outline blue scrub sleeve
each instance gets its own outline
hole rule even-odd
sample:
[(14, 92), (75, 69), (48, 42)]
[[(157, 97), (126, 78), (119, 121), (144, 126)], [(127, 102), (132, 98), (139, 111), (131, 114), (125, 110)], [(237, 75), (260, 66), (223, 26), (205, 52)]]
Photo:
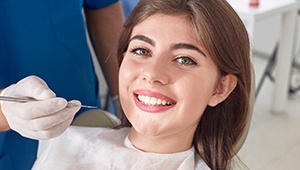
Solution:
[(86, 9), (97, 9), (104, 8), (119, 1), (120, 0), (85, 0), (84, 3), (83, 7)]

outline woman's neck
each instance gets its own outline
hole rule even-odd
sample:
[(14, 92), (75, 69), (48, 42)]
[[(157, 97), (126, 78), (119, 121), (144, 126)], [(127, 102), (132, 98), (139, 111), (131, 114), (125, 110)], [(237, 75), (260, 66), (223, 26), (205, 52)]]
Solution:
[(167, 154), (181, 152), (185, 151), (191, 148), (192, 146), (192, 142), (194, 134), (194, 132), (180, 132), (183, 134), (175, 134), (163, 136), (149, 136), (141, 134), (138, 132), (132, 127), (131, 128), (129, 138), (133, 146), (142, 151), (147, 152), (160, 153)]

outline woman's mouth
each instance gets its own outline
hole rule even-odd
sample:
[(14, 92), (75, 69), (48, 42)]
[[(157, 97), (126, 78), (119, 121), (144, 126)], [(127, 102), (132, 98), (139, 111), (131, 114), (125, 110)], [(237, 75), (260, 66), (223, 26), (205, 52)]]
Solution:
[(134, 101), (137, 107), (142, 110), (146, 112), (156, 113), (160, 113), (168, 110), (174, 107), (177, 103), (177, 102), (169, 97), (158, 92), (157, 92), (146, 90), (138, 89), (140, 90), (135, 90), (133, 91), (134, 97)]
[(171, 101), (170, 101), (158, 98), (146, 96), (144, 95), (137, 95), (137, 97), (138, 101), (139, 101), (144, 104), (150, 106), (172, 106), (170, 105), (175, 104)]

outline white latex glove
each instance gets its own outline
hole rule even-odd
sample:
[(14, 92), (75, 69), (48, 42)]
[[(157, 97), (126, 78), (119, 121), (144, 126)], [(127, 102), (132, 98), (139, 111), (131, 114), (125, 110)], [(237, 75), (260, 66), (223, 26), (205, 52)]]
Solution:
[(21, 80), (16, 84), (11, 85), (2, 91), (1, 96), (20, 97), (26, 97), (35, 99), (40, 101), (34, 101), (25, 103), (21, 103), (5, 101), (0, 102), (1, 108), (3, 113), (6, 118), (11, 129), (21, 134), (22, 136), (30, 138), (39, 140), (43, 139), (47, 139), (55, 137), (63, 133), (71, 123), (73, 119), (76, 112), (80, 109), (81, 103), (76, 100), (70, 101), (68, 106), (68, 103), (65, 99), (57, 97), (55, 93), (51, 91), (45, 82), (41, 79), (35, 76), (30, 76)]

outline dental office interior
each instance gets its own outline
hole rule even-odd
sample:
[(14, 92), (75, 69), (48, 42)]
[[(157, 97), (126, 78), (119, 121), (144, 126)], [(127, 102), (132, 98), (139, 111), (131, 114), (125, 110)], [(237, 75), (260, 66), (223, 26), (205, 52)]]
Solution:
[[(244, 163), (250, 170), (296, 170), (300, 169), (300, 135), (299, 131), (300, 127), (300, 0), (260, 0), (258, 6), (249, 6), (249, 0), (227, 0), (240, 16), (249, 32), (251, 41), (252, 61), (255, 77), (255, 94), (252, 115), (248, 134), (244, 144), (237, 154), (238, 159)], [(96, 66), (98, 77), (103, 84), (100, 85), (100, 91), (103, 103), (104, 104), (106, 100), (107, 88), (99, 66)], [(244, 169), (240, 166), (234, 166), (234, 169)]]

